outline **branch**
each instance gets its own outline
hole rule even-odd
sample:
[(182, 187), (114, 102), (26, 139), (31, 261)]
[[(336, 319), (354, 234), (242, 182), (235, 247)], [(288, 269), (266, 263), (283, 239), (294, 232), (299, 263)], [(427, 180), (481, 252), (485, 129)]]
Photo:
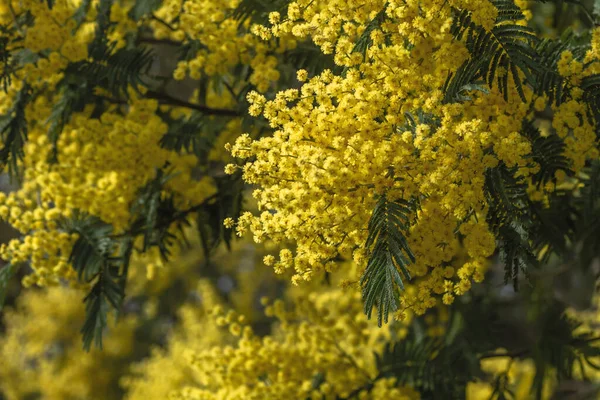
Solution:
[(160, 23), (172, 31), (176, 31), (177, 29), (161, 18), (155, 15), (156, 14), (151, 14), (151, 19), (156, 21)]
[(145, 94), (149, 98), (156, 99), (165, 104), (175, 106), (183, 107), (196, 110), (205, 114), (224, 116), (233, 116), (231, 117), (242, 116), (237, 110), (225, 109), (216, 109), (182, 100), (172, 97), (164, 93), (157, 92), (153, 91), (149, 91)]
[[(162, 104), (187, 108), (195, 110), (208, 115), (239, 117), (242, 114), (237, 111), (230, 109), (218, 109), (196, 104), (175, 98), (163, 93), (152, 91), (148, 91), (145, 95), (149, 98), (158, 100)], [(112, 103), (120, 105), (126, 105), (130, 104), (126, 100), (114, 98), (102, 95), (95, 95), (95, 97), (100, 98)]]

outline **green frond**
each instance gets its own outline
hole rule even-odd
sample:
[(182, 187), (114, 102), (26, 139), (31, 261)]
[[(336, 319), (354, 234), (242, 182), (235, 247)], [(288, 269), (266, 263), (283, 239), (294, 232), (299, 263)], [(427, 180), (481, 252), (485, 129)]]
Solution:
[(24, 148), (28, 135), (28, 130), (25, 112), (26, 106), (29, 104), (33, 97), (32, 89), (25, 83), (22, 88), (18, 93), (10, 110), (4, 115), (0, 116), (0, 138), (3, 146), (0, 150), (0, 172), (8, 165), (8, 169), (11, 176), (18, 176), (19, 170), (18, 162), (24, 158)]
[(558, 381), (575, 379), (577, 374), (581, 374), (584, 379), (588, 379), (586, 371), (600, 369), (594, 361), (600, 354), (600, 348), (595, 345), (599, 338), (584, 330), (578, 330), (582, 323), (567, 316), (562, 307), (554, 306), (547, 312), (542, 314), (538, 324), (539, 328), (538, 336), (539, 340), (533, 355), (535, 366), (535, 375), (531, 389), (536, 399), (542, 399), (542, 393), (547, 373), (552, 369)]
[(587, 106), (590, 116), (592, 116), (595, 121), (600, 121), (600, 74), (595, 74), (585, 77), (582, 81), (580, 87), (583, 91), (583, 99)]
[(537, 86), (536, 93), (539, 95), (546, 94), (550, 102), (559, 105), (566, 99), (569, 89), (569, 84), (558, 72), (557, 66), (562, 53), (570, 47), (568, 41), (544, 39), (536, 45), (536, 51), (539, 56), (539, 62), (543, 67), (539, 72), (537, 78)]
[(79, 28), (84, 21), (89, 11), (92, 1), (93, 0), (82, 0), (80, 4), (73, 14), (72, 18), (76, 23), (76, 28)]
[(105, 268), (99, 273), (91, 290), (84, 299), (86, 312), (86, 318), (81, 330), (84, 350), (89, 351), (93, 342), (97, 348), (102, 348), (102, 341), (103, 333), (107, 325), (108, 315), (111, 310), (117, 310), (120, 306), (124, 296), (119, 280), (114, 271), (110, 268)]
[(364, 57), (368, 49), (372, 44), (371, 34), (375, 30), (380, 28), (382, 23), (385, 21), (387, 5), (387, 2), (382, 8), (376, 15), (366, 26), (364, 30), (360, 36), (356, 41), (354, 46), (352, 52), (357, 52), (363, 54), (363, 58)]
[(531, 207), (532, 211), (532, 218), (535, 223), (531, 229), (531, 246), (540, 259), (540, 264), (545, 264), (549, 261), (551, 256), (556, 255), (563, 257), (569, 257), (571, 239), (575, 237), (576, 227), (574, 222), (576, 213), (575, 209), (571, 203), (569, 197), (562, 195), (551, 196), (548, 206), (543, 206)]
[(89, 282), (95, 278), (106, 265), (111, 255), (116, 248), (116, 244), (110, 236), (112, 233), (112, 226), (95, 217), (80, 213), (76, 213), (74, 217), (61, 222), (61, 229), (71, 234), (77, 234), (78, 238), (74, 244), (71, 253), (69, 257), (69, 261), (78, 275), (79, 280)]
[(85, 82), (68, 74), (58, 85), (59, 96), (52, 109), (50, 116), (47, 121), (48, 125), (48, 137), (53, 146), (53, 150), (50, 156), (50, 162), (58, 162), (58, 151), (57, 144), (65, 125), (69, 122), (71, 117), (74, 112), (82, 111), (92, 92), (91, 88)]
[(145, 16), (149, 15), (157, 9), (163, 4), (162, 0), (136, 0), (133, 6), (129, 12), (129, 16), (136, 21), (141, 20)]
[(268, 23), (268, 14), (271, 12), (278, 12), (283, 13), (291, 1), (289, 0), (241, 0), (235, 10), (233, 10), (231, 17), (241, 22), (240, 24), (249, 19), (255, 23), (263, 25)]
[(131, 212), (134, 217), (134, 221), (132, 225), (132, 237), (139, 235), (143, 235), (143, 250), (144, 252), (153, 247), (157, 247), (163, 259), (168, 260), (171, 254), (171, 248), (177, 238), (172, 231), (173, 224), (182, 230), (183, 226), (189, 225), (182, 211), (178, 210), (172, 196), (165, 196), (164, 191), (164, 186), (173, 176), (173, 175), (158, 168), (155, 178), (146, 184), (139, 192), (136, 200), (131, 207)]
[[(452, 28), (452, 32), (456, 38), (460, 40), (464, 38), (470, 57), (449, 80), (445, 86), (452, 91), (446, 94), (446, 102), (462, 100), (458, 95), (465, 85), (474, 84), (476, 80), (486, 81), (490, 89), (497, 85), (504, 98), (508, 101), (508, 79), (512, 79), (519, 95), (526, 102), (523, 86), (527, 84), (534, 87), (536, 80), (536, 72), (539, 67), (535, 46), (539, 40), (531, 28), (514, 23), (524, 17), (520, 11), (511, 0), (493, 1), (499, 11), (495, 26), (489, 31), (473, 22), (469, 11), (457, 12)], [(521, 73), (526, 80), (521, 79)]]
[(504, 265), (505, 273), (505, 283), (512, 280), (513, 284), (517, 289), (520, 271), (527, 275), (529, 267), (536, 267), (539, 263), (529, 240), (529, 234), (532, 224), (531, 215), (529, 215), (530, 207), (530, 202), (527, 192), (527, 184), (523, 179), (515, 176), (516, 169), (510, 169), (502, 164), (497, 167), (489, 169), (486, 173), (485, 188), (486, 198), (489, 205), (487, 221), (498, 240), (498, 247), (500, 258)]
[(335, 64), (331, 55), (323, 54), (320, 49), (315, 44), (300, 42), (295, 49), (287, 51), (284, 55), (284, 60), (292, 66), (294, 70), (305, 69), (308, 73), (309, 76), (317, 76), (327, 69), (334, 71), (337, 67)]
[(533, 176), (533, 182), (539, 187), (546, 184), (548, 182), (556, 180), (555, 175), (557, 171), (563, 171), (568, 174), (572, 173), (569, 159), (565, 156), (564, 152), (566, 147), (564, 142), (558, 135), (553, 134), (543, 137), (538, 129), (529, 121), (524, 121), (522, 129), (522, 134), (530, 140), (532, 151), (530, 157), (540, 167), (538, 172)]
[(377, 203), (370, 219), (368, 229), (369, 233), (365, 245), (369, 252), (369, 259), (365, 270), (360, 280), (365, 313), (370, 318), (374, 307), (377, 307), (379, 325), (388, 321), (389, 312), (398, 310), (398, 289), (404, 289), (403, 279), (412, 279), (406, 266), (415, 261), (415, 257), (410, 248), (405, 236), (412, 222), (411, 215), (414, 211), (414, 204), (403, 200), (390, 201), (384, 194)]
[(214, 143), (231, 118), (211, 116), (197, 112), (186, 118), (170, 121), (169, 126), (169, 131), (161, 138), (160, 143), (161, 147), (175, 151), (179, 153), (186, 152), (195, 154), (201, 164), (207, 164), (209, 152), (213, 149)]
[(397, 132), (402, 132), (409, 131), (413, 133), (413, 135), (416, 134), (417, 125), (422, 124), (429, 125), (433, 130), (438, 129), (441, 125), (441, 121), (439, 117), (433, 114), (425, 112), (420, 109), (415, 112), (405, 112), (404, 117), (405, 123), (397, 128)]
[(217, 189), (217, 196), (197, 212), (197, 226), (203, 249), (207, 262), (208, 262), (213, 251), (223, 242), (229, 250), (230, 249), (234, 231), (224, 226), (224, 220), (228, 218), (238, 219), (243, 209), (243, 194), (244, 184), (240, 173), (229, 176), (227, 175), (216, 179)]
[(514, 174), (517, 171), (508, 169), (503, 163), (500, 166), (488, 169), (486, 173), (485, 185), (486, 199), (489, 205), (488, 222), (491, 228), (496, 231), (503, 225), (510, 223), (512, 219), (521, 217), (526, 212), (529, 201), (526, 182), (521, 178), (516, 178)]
[[(93, 341), (97, 347), (102, 347), (102, 335), (107, 323), (108, 313), (112, 310), (116, 312), (120, 309), (123, 298), (127, 270), (121, 267), (130, 260), (112, 256), (116, 252), (123, 249), (123, 243), (112, 236), (113, 229), (111, 225), (104, 222), (96, 217), (87, 215), (76, 211), (74, 217), (70, 219), (61, 221), (60, 227), (63, 231), (79, 235), (72, 248), (69, 261), (77, 273), (79, 281), (92, 284), (92, 288), (85, 298), (86, 310), (86, 316), (84, 324), (81, 330), (84, 349), (89, 350)], [(130, 250), (125, 256), (131, 256)]]
[(539, 266), (539, 261), (530, 243), (530, 239), (529, 230), (519, 221), (514, 221), (509, 224), (501, 226), (497, 236), (499, 240), (498, 248), (500, 260), (503, 264), (505, 273), (504, 278), (505, 285), (511, 280), (516, 291), (519, 286), (519, 277), (522, 272), (528, 279), (530, 268)]
[(398, 384), (407, 385), (419, 390), (423, 398), (435, 400), (455, 400), (464, 399), (466, 384), (475, 377), (477, 367), (468, 358), (469, 352), (463, 347), (461, 342), (447, 344), (440, 339), (427, 337), (418, 340), (412, 336), (399, 342), (386, 344), (381, 354), (376, 354), (376, 365), (381, 377), (392, 377), (397, 379)]
[(90, 87), (98, 86), (106, 89), (112, 92), (113, 96), (120, 98), (129, 98), (128, 88), (132, 88), (138, 92), (140, 91), (140, 87), (145, 87), (144, 77), (148, 72), (154, 59), (153, 50), (146, 48), (121, 49), (114, 52), (114, 44), (106, 46), (102, 52), (98, 51), (92, 60), (88, 60), (70, 64), (66, 71), (66, 74), (72, 74), (86, 78)]
[(0, 84), (6, 93), (12, 81), (12, 76), (14, 72), (13, 55), (9, 47), (13, 42), (12, 35), (12, 31), (15, 30), (7, 25), (0, 25), (0, 65), (2, 68), (0, 72)]
[(496, 19), (496, 23), (499, 23), (507, 21), (521, 20), (525, 18), (520, 7), (515, 4), (513, 0), (492, 0), (492, 2), (498, 11), (498, 15)]
[(577, 239), (580, 243), (580, 251), (579, 256), (581, 264), (586, 268), (591, 265), (592, 261), (600, 256), (600, 162), (596, 161), (584, 170), (585, 176), (583, 180), (584, 185), (581, 189), (579, 196), (574, 199), (575, 205), (578, 212)]
[(479, 91), (485, 93), (489, 93), (488, 89), (479, 83), (476, 83), (479, 72), (483, 65), (486, 59), (477, 59), (471, 58), (466, 62), (460, 66), (456, 73), (450, 73), (443, 87), (444, 95), (443, 103), (448, 103), (468, 101), (473, 99), (468, 95), (470, 91)]
[(2, 310), (6, 296), (6, 292), (10, 281), (16, 274), (20, 268), (21, 264), (8, 264), (1, 268), (0, 269), (0, 311)]

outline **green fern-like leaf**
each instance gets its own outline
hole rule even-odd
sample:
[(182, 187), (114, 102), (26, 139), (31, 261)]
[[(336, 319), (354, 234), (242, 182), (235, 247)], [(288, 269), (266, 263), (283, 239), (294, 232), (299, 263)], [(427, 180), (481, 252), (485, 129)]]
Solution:
[(249, 19), (258, 24), (266, 24), (268, 21), (268, 14), (271, 12), (282, 12), (286, 9), (290, 2), (290, 0), (241, 0), (236, 8), (232, 13), (231, 17), (241, 22), (240, 24)]
[(205, 164), (208, 160), (208, 155), (212, 148), (218, 136), (230, 119), (211, 116), (198, 112), (193, 114), (189, 117), (173, 121), (169, 124), (169, 131), (161, 138), (160, 143), (161, 147), (179, 152), (190, 152), (196, 155), (201, 163)]
[(161, 0), (136, 0), (134, 5), (130, 10), (129, 14), (134, 20), (138, 21), (147, 15), (151, 13), (157, 9), (161, 6), (162, 2)]
[[(471, 56), (453, 76), (446, 86), (453, 89), (447, 101), (454, 99), (462, 87), (479, 79), (485, 81), (491, 89), (496, 85), (507, 101), (508, 99), (508, 82), (511, 77), (522, 100), (526, 101), (523, 87), (525, 83), (534, 86), (536, 79), (536, 72), (539, 68), (535, 46), (539, 40), (531, 28), (514, 23), (523, 18), (521, 11), (511, 0), (495, 0), (494, 4), (498, 9), (499, 13), (494, 27), (490, 31), (472, 22), (470, 11), (459, 12), (455, 19), (452, 31), (458, 40), (465, 38), (465, 42)], [(505, 73), (498, 73), (502, 67)], [(522, 81), (521, 73), (525, 78), (526, 82)]]
[(332, 56), (323, 54), (320, 49), (315, 44), (302, 42), (295, 48), (284, 53), (285, 61), (292, 66), (294, 70), (303, 69), (307, 71), (309, 76), (314, 76), (318, 75), (327, 69), (334, 71), (337, 67), (334, 62)]
[(12, 65), (12, 61), (13, 53), (9, 50), (9, 46), (13, 40), (11, 38), (13, 29), (7, 25), (0, 25), (0, 65), (2, 68), (0, 74), (0, 83), (4, 91), (7, 92), (12, 80), (12, 76), (14, 72), (14, 69)]
[(131, 209), (132, 215), (135, 215), (135, 219), (132, 225), (131, 233), (132, 237), (139, 235), (143, 235), (143, 250), (144, 252), (153, 247), (157, 247), (163, 259), (168, 260), (171, 254), (171, 249), (178, 237), (172, 232), (173, 224), (183, 233), (183, 227), (189, 225), (186, 218), (186, 212), (177, 209), (174, 200), (171, 196), (165, 196), (163, 192), (165, 185), (174, 175), (160, 169), (157, 172), (156, 177), (142, 188), (138, 196)]
[(90, 282), (97, 276), (106, 265), (111, 255), (116, 248), (116, 244), (110, 236), (112, 233), (112, 226), (100, 220), (99, 218), (79, 213), (76, 213), (75, 217), (62, 222), (61, 228), (67, 232), (78, 235), (78, 238), (74, 244), (69, 259), (69, 261), (77, 273), (79, 279), (85, 282)]
[(501, 262), (503, 263), (505, 272), (504, 277), (505, 284), (512, 281), (515, 291), (519, 286), (519, 279), (521, 272), (528, 278), (530, 267), (539, 267), (539, 261), (530, 243), (529, 230), (517, 221), (504, 225), (500, 228), (498, 233), (499, 243), (499, 253)]
[(550, 102), (559, 105), (564, 101), (568, 94), (569, 86), (568, 81), (558, 73), (557, 65), (562, 53), (570, 47), (568, 41), (544, 39), (537, 44), (536, 48), (536, 52), (539, 56), (539, 62), (544, 68), (540, 70), (537, 76), (537, 87), (536, 91), (538, 95), (546, 94)]
[(508, 168), (502, 164), (500, 166), (490, 169), (486, 172), (485, 188), (486, 196), (489, 207), (487, 222), (498, 239), (498, 246), (501, 260), (504, 264), (505, 270), (505, 282), (512, 281), (516, 289), (518, 285), (520, 271), (527, 275), (529, 267), (539, 265), (538, 261), (529, 239), (529, 233), (532, 229), (533, 222), (530, 213), (530, 202), (527, 192), (527, 183), (522, 179), (515, 176), (516, 170)]
[[(69, 233), (79, 235), (72, 248), (69, 261), (77, 273), (79, 281), (92, 284), (92, 288), (85, 298), (86, 310), (86, 316), (84, 324), (81, 330), (84, 349), (89, 350), (93, 341), (97, 347), (102, 347), (102, 336), (107, 323), (108, 314), (111, 310), (116, 312), (120, 309), (124, 294), (124, 280), (126, 280), (122, 266), (129, 261), (115, 255), (124, 245), (112, 235), (113, 229), (111, 225), (104, 222), (96, 217), (76, 212), (73, 218), (61, 222), (60, 228)], [(129, 258), (131, 252), (124, 254)], [(129, 238), (123, 238), (128, 242)]]
[(107, 45), (103, 51), (98, 51), (91, 61), (83, 61), (71, 64), (67, 69), (67, 73), (73, 74), (87, 78), (88, 83), (91, 87), (98, 86), (105, 88), (112, 92), (115, 97), (119, 98), (123, 97), (128, 99), (128, 90), (130, 87), (139, 92), (141, 86), (145, 88), (144, 75), (148, 73), (154, 58), (152, 50), (146, 48), (126, 49), (118, 50), (114, 53), (114, 45)]
[(226, 218), (231, 218), (236, 219), (240, 216), (243, 206), (243, 195), (244, 185), (240, 173), (230, 176), (226, 176), (216, 179), (217, 188), (218, 188), (217, 194), (213, 200), (207, 203), (198, 211), (197, 218), (197, 226), (206, 260), (208, 262), (214, 250), (223, 242), (229, 250), (233, 236), (233, 230), (225, 227), (223, 223)]
[(0, 269), (0, 311), (2, 310), (6, 296), (6, 292), (10, 281), (13, 277), (18, 271), (21, 265), (22, 264), (8, 264), (1, 268)]
[(48, 119), (48, 137), (53, 146), (53, 150), (50, 155), (50, 162), (58, 162), (58, 152), (57, 143), (65, 125), (70, 121), (71, 115), (75, 112), (82, 111), (91, 94), (91, 90), (87, 83), (68, 74), (58, 85), (59, 96), (53, 107), (50, 117)]
[(600, 354), (600, 349), (595, 344), (600, 338), (593, 336), (591, 332), (583, 330), (578, 330), (583, 324), (565, 315), (563, 307), (554, 304), (548, 311), (541, 315), (538, 324), (538, 334), (539, 340), (533, 354), (533, 359), (535, 363), (535, 374), (531, 390), (536, 399), (543, 399), (542, 394), (549, 370), (553, 371), (558, 381), (571, 380), (580, 372), (586, 380), (586, 371), (598, 370), (599, 366), (594, 361)]
[(468, 357), (469, 351), (460, 343), (453, 343), (447, 344), (437, 338), (424, 338), (419, 340), (413, 337), (409, 337), (399, 342), (386, 345), (381, 354), (376, 354), (376, 364), (380, 377), (391, 377), (396, 378), (399, 384), (405, 384), (418, 390), (424, 398), (438, 400), (455, 400), (464, 399), (466, 385), (473, 377), (476, 372), (477, 366), (470, 362)]
[(516, 218), (520, 218), (527, 210), (529, 199), (527, 193), (527, 183), (521, 178), (515, 178), (515, 170), (510, 170), (503, 164), (497, 167), (489, 169), (486, 173), (485, 188), (487, 201), (489, 205), (488, 222), (491, 228), (497, 231), (501, 226), (509, 223)]
[(533, 178), (533, 182), (539, 187), (550, 181), (554, 181), (556, 172), (562, 171), (571, 174), (570, 162), (564, 153), (566, 146), (562, 139), (556, 134), (552, 134), (544, 138), (538, 129), (529, 121), (524, 121), (522, 129), (522, 133), (530, 140), (532, 151), (530, 157), (540, 168)]
[(380, 28), (386, 17), (387, 2), (382, 9), (376, 15), (366, 26), (364, 30), (360, 36), (355, 43), (354, 47), (352, 52), (358, 52), (365, 55), (367, 50), (372, 44), (371, 34), (375, 30)]
[(397, 310), (398, 306), (398, 289), (404, 289), (403, 276), (410, 281), (411, 277), (407, 268), (410, 263), (415, 261), (415, 257), (408, 244), (405, 235), (411, 224), (410, 216), (414, 210), (413, 204), (404, 200), (389, 201), (385, 195), (380, 197), (369, 222), (369, 234), (365, 245), (370, 254), (366, 268), (361, 279), (362, 293), (365, 312), (370, 319), (373, 307), (377, 306), (378, 312), (378, 324), (387, 323), (389, 312)]
[(580, 87), (583, 91), (583, 99), (587, 106), (589, 111), (590, 116), (596, 121), (600, 121), (600, 74), (595, 74), (585, 77), (582, 81)]
[(590, 166), (585, 169), (585, 177), (583, 180), (584, 185), (580, 192), (579, 197), (576, 197), (574, 201), (578, 216), (576, 229), (577, 235), (576, 234), (577, 241), (581, 243), (581, 250), (579, 255), (582, 265), (586, 267), (590, 265), (594, 259), (600, 258), (600, 162), (595, 161)]
[(84, 299), (86, 311), (86, 316), (84, 324), (81, 330), (83, 342), (83, 347), (88, 352), (93, 342), (101, 350), (103, 333), (107, 325), (108, 315), (111, 310), (117, 310), (120, 306), (124, 296), (119, 280), (114, 269), (106, 268), (99, 273), (91, 290)]
[(34, 96), (31, 89), (26, 83), (18, 93), (9, 112), (0, 117), (0, 138), (3, 144), (2, 148), (0, 148), (0, 172), (8, 165), (9, 172), (11, 176), (17, 176), (19, 172), (18, 162), (24, 158), (24, 147), (27, 141), (28, 131), (27, 122), (25, 118), (25, 109)]

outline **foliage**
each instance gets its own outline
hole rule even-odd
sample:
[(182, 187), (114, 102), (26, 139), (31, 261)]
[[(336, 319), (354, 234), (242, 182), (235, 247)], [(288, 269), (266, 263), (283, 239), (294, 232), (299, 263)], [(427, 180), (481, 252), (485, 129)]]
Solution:
[(403, 278), (399, 271), (404, 275), (404, 279), (410, 280), (411, 276), (406, 267), (410, 262), (414, 262), (415, 257), (408, 245), (405, 235), (410, 226), (410, 215), (414, 208), (410, 202), (400, 200), (392, 201), (388, 200), (386, 196), (382, 196), (376, 206), (369, 222), (369, 235), (365, 246), (370, 252), (369, 261), (360, 282), (363, 287), (363, 295), (365, 312), (370, 319), (373, 307), (377, 304), (378, 312), (378, 324), (387, 323), (389, 312), (397, 311), (399, 305), (397, 299), (397, 289), (404, 289)]

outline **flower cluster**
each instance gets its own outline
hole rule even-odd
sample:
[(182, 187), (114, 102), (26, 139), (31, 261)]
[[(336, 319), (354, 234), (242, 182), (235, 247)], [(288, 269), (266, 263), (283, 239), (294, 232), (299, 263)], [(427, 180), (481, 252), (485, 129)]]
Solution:
[[(250, 114), (264, 117), (275, 131), (273, 135), (255, 140), (244, 134), (230, 147), (232, 155), (246, 161), (242, 167), (245, 181), (258, 187), (252, 194), (258, 202), (259, 214), (243, 214), (235, 227), (240, 235), (250, 230), (256, 242), (271, 241), (283, 247), (278, 256), (265, 259), (277, 272), (292, 271), (294, 283), (311, 280), (316, 274), (334, 269), (338, 258), (354, 259), (359, 265), (366, 266), (367, 251), (364, 247), (369, 218), (379, 196), (407, 201), (417, 199), (421, 202), (407, 239), (417, 260), (407, 268), (415, 279), (401, 295), (401, 318), (408, 309), (421, 314), (435, 305), (440, 296), (447, 305), (470, 289), (472, 282), (482, 281), (488, 258), (496, 251), (495, 229), (486, 222), (490, 205), (484, 188), (489, 170), (500, 167), (515, 171), (515, 175), (529, 184), (531, 199), (541, 199), (554, 188), (552, 184), (537, 186), (533, 178), (540, 166), (532, 159), (532, 139), (522, 132), (522, 120), (533, 120), (535, 111), (528, 103), (536, 103), (537, 112), (546, 108), (548, 99), (508, 79), (505, 90), (496, 85), (488, 90), (471, 90), (467, 101), (449, 102), (442, 91), (449, 77), (470, 57), (465, 38), (459, 40), (451, 33), (457, 10), (468, 10), (472, 21), (488, 30), (494, 26), (498, 11), (490, 1), (361, 1), (339, 2), (305, 0), (290, 3), (286, 16), (272, 13), (269, 26), (254, 27), (254, 31), (265, 40), (290, 34), (300, 40), (311, 40), (326, 54), (331, 54), (344, 73), (329, 70), (308, 79), (305, 70), (298, 71), (301, 88), (281, 90), (271, 99), (252, 91), (248, 96)], [(565, 154), (577, 174), (588, 160), (598, 158), (595, 130), (586, 116), (584, 103), (579, 100), (582, 92), (575, 88), (570, 99), (554, 107), (552, 126), (565, 141)], [(565, 51), (558, 68), (576, 86), (578, 74), (591, 74), (593, 66), (586, 70)], [(552, 179), (560, 184), (566, 178), (562, 170)], [(241, 166), (230, 164), (225, 172), (233, 173)], [(591, 61), (598, 46), (593, 45), (587, 57)], [(510, 73), (500, 68), (499, 77)]]

